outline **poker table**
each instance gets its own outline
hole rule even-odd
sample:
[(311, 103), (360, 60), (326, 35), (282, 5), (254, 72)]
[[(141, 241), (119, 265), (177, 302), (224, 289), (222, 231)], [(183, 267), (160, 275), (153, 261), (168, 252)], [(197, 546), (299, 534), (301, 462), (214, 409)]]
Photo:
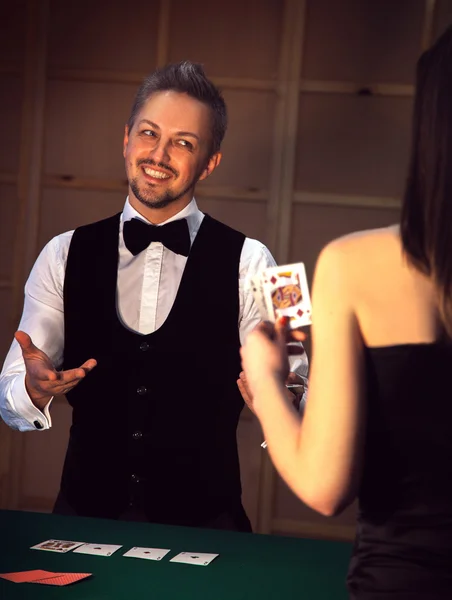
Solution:
[[(92, 577), (64, 587), (26, 583), (17, 584), (0, 578), (0, 600), (28, 599), (129, 600), (135, 599), (164, 600), (253, 600), (286, 600), (290, 599), (323, 600), (347, 600), (345, 578), (352, 545), (347, 543), (169, 526), (146, 523), (127, 522), (16, 511), (0, 511), (0, 573), (39, 569), (55, 572), (93, 573)], [(31, 550), (29, 547), (49, 539), (67, 540), (100, 544), (122, 544), (121, 548), (110, 557)], [(201, 566), (168, 562), (172, 557), (182, 551), (219, 553), (208, 566)], [(168, 548), (172, 551), (160, 561), (155, 561), (122, 557), (125, 552), (134, 546)]]

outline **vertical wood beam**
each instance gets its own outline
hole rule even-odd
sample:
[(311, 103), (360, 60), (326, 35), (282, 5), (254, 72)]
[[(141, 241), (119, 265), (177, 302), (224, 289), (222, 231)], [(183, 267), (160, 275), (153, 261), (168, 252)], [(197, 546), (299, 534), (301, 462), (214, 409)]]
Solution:
[(276, 256), (279, 263), (287, 263), (289, 254), (292, 214), (293, 196), (298, 124), (299, 95), (299, 84), (303, 55), (306, 20), (307, 4), (306, 0), (295, 0), (292, 4), (292, 23), (290, 61), (288, 77), (287, 105), (284, 133), (286, 141), (284, 149), (283, 164), (281, 184), (276, 252)]
[(169, 26), (170, 20), (171, 0), (160, 0), (160, 8), (158, 32), (157, 51), (157, 67), (162, 67), (168, 62), (169, 48)]
[(430, 46), (432, 42), (433, 32), (433, 28), (435, 12), (437, 5), (436, 0), (425, 0), (424, 19), (422, 33), (421, 47), (422, 51), (426, 50)]
[[(17, 194), (18, 213), (14, 253), (13, 280), (12, 327), (16, 327), (20, 317), (23, 303), (23, 284), (28, 275), (36, 256), (38, 237), (43, 161), (45, 100), (46, 90), (47, 31), (49, 7), (49, 0), (29, 0), (27, 5), (23, 96), (20, 153)], [(2, 434), (2, 443), (9, 444), (9, 472), (3, 487), (7, 489), (2, 494), (2, 504), (10, 508), (18, 508), (20, 498), (24, 437), (6, 429)]]
[[(268, 206), (268, 236), (270, 248), (275, 252), (278, 263), (286, 262), (288, 254), (291, 219), (293, 180), (294, 176), (298, 118), (299, 86), (306, 14), (306, 0), (286, 0), (283, 33), (279, 69), (278, 103), (274, 134), (274, 152), (270, 200)], [(266, 451), (262, 450), (257, 521), (257, 531), (261, 533), (271, 533), (272, 527), (276, 483), (277, 479), (274, 468)]]

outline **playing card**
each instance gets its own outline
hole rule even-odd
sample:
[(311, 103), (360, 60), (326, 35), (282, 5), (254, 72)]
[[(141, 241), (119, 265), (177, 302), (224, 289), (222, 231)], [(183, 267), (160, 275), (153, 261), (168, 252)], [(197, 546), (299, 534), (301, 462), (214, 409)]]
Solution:
[(50, 577), (54, 575), (54, 573), (42, 570), (32, 570), (28, 571), (16, 572), (10, 573), (0, 574), (0, 578), (16, 583), (30, 582), (45, 578)]
[(311, 303), (305, 269), (303, 262), (295, 264), (272, 267), (266, 269), (260, 273), (263, 289), (263, 294), (266, 311), (266, 318), (272, 322), (276, 321), (276, 319), (284, 316), (290, 318), (289, 325), (292, 329), (311, 324)]
[(206, 566), (216, 558), (218, 554), (205, 553), (201, 553), (181, 552), (176, 556), (171, 559), (170, 562), (184, 563), (189, 564)]
[(63, 573), (59, 574), (55, 574), (56, 576), (48, 578), (36, 580), (31, 583), (43, 584), (47, 585), (66, 586), (91, 576), (91, 573)]
[(43, 550), (48, 551), (61, 553), (65, 553), (84, 544), (84, 542), (79, 542), (59, 540), (50, 539), (31, 547), (31, 549)]
[(123, 556), (128, 557), (132, 557), (145, 559), (152, 560), (161, 560), (164, 556), (170, 552), (170, 549), (149, 548), (143, 547), (134, 547), (124, 554)]
[(9, 581), (16, 583), (37, 583), (41, 584), (62, 586), (69, 585), (75, 582), (88, 577), (91, 576), (91, 573), (57, 573), (40, 570), (34, 570), (30, 571), (27, 571), (3, 574), (0, 577)]
[(259, 273), (249, 279), (246, 285), (251, 289), (257, 307), (262, 320), (269, 320), (269, 318), (264, 295), (263, 281), (260, 273)]
[(78, 553), (94, 555), (105, 556), (110, 556), (120, 548), (122, 547), (121, 545), (99, 544), (87, 543), (75, 549), (73, 553)]

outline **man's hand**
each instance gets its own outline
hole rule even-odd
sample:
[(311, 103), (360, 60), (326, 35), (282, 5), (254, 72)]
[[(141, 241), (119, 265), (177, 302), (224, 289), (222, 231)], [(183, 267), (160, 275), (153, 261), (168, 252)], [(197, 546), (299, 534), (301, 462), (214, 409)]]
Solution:
[(34, 345), (29, 335), (22, 331), (16, 331), (15, 338), (21, 348), (26, 370), (25, 384), (28, 395), (35, 406), (42, 411), (53, 396), (67, 393), (77, 385), (97, 364), (94, 359), (88, 360), (78, 368), (65, 371), (57, 371), (48, 356)]
[[(251, 411), (255, 414), (253, 406), (253, 399), (251, 393), (247, 384), (246, 377), (245, 373), (242, 371), (238, 380), (237, 379), (237, 384), (243, 399), (245, 403)], [(304, 382), (301, 376), (293, 372), (289, 372), (286, 382), (286, 384), (293, 384), (301, 386), (300, 388), (294, 388), (297, 392), (296, 394), (286, 388), (286, 394), (288, 399), (293, 403), (298, 396), (302, 393), (302, 388), (304, 388)]]

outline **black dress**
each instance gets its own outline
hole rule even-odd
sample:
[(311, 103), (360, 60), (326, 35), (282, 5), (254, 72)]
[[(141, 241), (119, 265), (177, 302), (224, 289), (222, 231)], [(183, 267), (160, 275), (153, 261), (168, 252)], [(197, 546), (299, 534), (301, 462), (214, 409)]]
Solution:
[(452, 600), (452, 346), (442, 343), (428, 344), (412, 344), (366, 349), (367, 387), (368, 409), (364, 470), (359, 496), (359, 508), (356, 540), (347, 580), (350, 598), (356, 600)]

